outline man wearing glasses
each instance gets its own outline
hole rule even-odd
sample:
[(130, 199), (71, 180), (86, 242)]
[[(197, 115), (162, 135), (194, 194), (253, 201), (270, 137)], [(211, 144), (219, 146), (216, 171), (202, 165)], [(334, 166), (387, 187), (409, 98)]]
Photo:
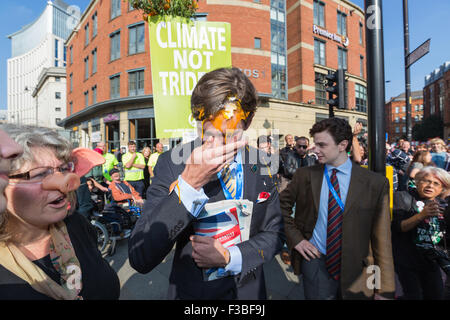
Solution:
[(300, 137), (296, 137), (295, 142), (295, 153), (290, 153), (287, 155), (286, 162), (285, 167), (286, 165), (286, 170), (289, 176), (290, 180), (298, 168), (311, 166), (316, 164), (317, 160), (315, 156), (308, 154), (309, 142), (309, 138), (302, 136)]

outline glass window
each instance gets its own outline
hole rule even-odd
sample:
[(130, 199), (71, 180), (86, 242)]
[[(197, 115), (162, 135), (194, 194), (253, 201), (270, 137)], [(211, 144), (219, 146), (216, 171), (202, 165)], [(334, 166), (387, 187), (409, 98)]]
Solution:
[(155, 125), (154, 118), (144, 118), (142, 119), (130, 119), (129, 125), (130, 129), (130, 139), (135, 140), (137, 146), (137, 150), (141, 150), (147, 146), (152, 148), (160, 141), (156, 137)]
[(97, 87), (96, 84), (93, 88), (92, 86), (92, 104), (96, 104), (97, 102)]
[(85, 45), (86, 47), (89, 43), (89, 24), (88, 22), (85, 26)]
[(142, 52), (145, 52), (145, 25), (143, 24), (138, 24), (140, 25), (136, 25), (129, 28), (129, 55), (134, 54)]
[(341, 35), (347, 36), (347, 15), (339, 11), (337, 11), (337, 33)]
[(144, 70), (140, 70), (140, 71), (129, 72), (129, 96), (133, 96), (144, 95)]
[(69, 77), (70, 91), (71, 93), (73, 90), (73, 73), (71, 73)]
[(55, 111), (58, 112), (62, 111), (61, 110), (61, 108), (59, 107), (55, 107)]
[(338, 46), (338, 68), (341, 69), (347, 70), (347, 50), (343, 48)]
[(355, 84), (355, 104), (357, 111), (363, 112), (367, 112), (367, 88), (359, 84)]
[(61, 92), (55, 92), (55, 99), (61, 99)]
[(110, 98), (112, 99), (119, 98), (120, 96), (120, 75), (109, 78), (111, 79), (110, 80)]
[(89, 57), (87, 57), (84, 59), (85, 67), (85, 80), (88, 79), (89, 75)]
[(85, 106), (86, 107), (90, 106), (89, 105), (89, 91), (85, 91), (87, 92), (84, 92)]
[(363, 34), (364, 32), (363, 25), (360, 21), (359, 26), (359, 42), (362, 46), (363, 44)]
[(315, 64), (326, 65), (325, 48), (326, 43), (323, 41), (316, 39), (314, 41), (314, 62)]
[(73, 45), (71, 45), (70, 48), (70, 64), (74, 63), (73, 62), (73, 54), (74, 56), (73, 49)]
[(73, 114), (73, 102), (71, 102), (69, 103), (70, 115)]
[(360, 56), (360, 77), (362, 77), (363, 79), (364, 75), (364, 57), (362, 56)]
[(110, 60), (112, 61), (117, 59), (120, 58), (120, 31), (118, 31), (110, 35)]
[(92, 26), (93, 24), (92, 32), (92, 36), (93, 38), (97, 35), (98, 23), (97, 13), (96, 11), (92, 17)]
[(95, 48), (92, 52), (92, 74), (93, 74), (97, 72), (97, 48)]
[(325, 27), (325, 21), (324, 14), (325, 10), (324, 9), (325, 5), (323, 2), (315, 0), (313, 4), (313, 9), (314, 19), (313, 23), (318, 26)]
[(261, 38), (259, 38), (255, 37), (254, 40), (254, 48), (257, 49), (261, 49)]
[(326, 75), (324, 74), (319, 73), (315, 73), (315, 103), (319, 105), (327, 105), (327, 93), (325, 83), (326, 79)]
[(395, 113), (399, 113), (399, 107), (395, 107)]
[(111, 0), (111, 19), (113, 19), (121, 14), (121, 1), (123, 0)]

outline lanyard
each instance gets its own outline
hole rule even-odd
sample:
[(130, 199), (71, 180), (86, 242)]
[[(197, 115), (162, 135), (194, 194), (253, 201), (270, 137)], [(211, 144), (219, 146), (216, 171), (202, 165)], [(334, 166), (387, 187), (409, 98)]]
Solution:
[(327, 168), (326, 165), (324, 169), (324, 174), (326, 178), (329, 190), (330, 190), (334, 198), (338, 204), (342, 211), (344, 211), (344, 204), (331, 183)]

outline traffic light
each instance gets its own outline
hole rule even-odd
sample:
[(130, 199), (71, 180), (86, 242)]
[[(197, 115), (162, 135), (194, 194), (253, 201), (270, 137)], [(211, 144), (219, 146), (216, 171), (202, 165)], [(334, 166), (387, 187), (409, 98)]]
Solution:
[(330, 93), (329, 96), (329, 100), (327, 100), (327, 104), (332, 107), (336, 107), (339, 109), (346, 109), (345, 101), (346, 102), (345, 96), (346, 94), (345, 86), (346, 88), (345, 77), (345, 69), (339, 69), (333, 72), (330, 71), (326, 78), (327, 82), (326, 87), (326, 91)]

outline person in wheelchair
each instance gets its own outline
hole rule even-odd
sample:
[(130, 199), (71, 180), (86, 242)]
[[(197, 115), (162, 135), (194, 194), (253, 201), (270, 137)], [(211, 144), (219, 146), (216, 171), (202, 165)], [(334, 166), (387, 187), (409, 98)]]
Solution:
[(86, 182), (90, 192), (92, 203), (94, 207), (94, 211), (101, 213), (104, 209), (105, 203), (105, 198), (109, 190), (101, 185), (92, 178), (87, 178)]
[(123, 207), (129, 207), (130, 204), (141, 205), (145, 202), (144, 201), (139, 194), (129, 183), (125, 181), (121, 181), (120, 177), (120, 173), (118, 169), (111, 169), (110, 174), (112, 181), (109, 186), (109, 190), (111, 190), (112, 199), (111, 200), (119, 205)]

